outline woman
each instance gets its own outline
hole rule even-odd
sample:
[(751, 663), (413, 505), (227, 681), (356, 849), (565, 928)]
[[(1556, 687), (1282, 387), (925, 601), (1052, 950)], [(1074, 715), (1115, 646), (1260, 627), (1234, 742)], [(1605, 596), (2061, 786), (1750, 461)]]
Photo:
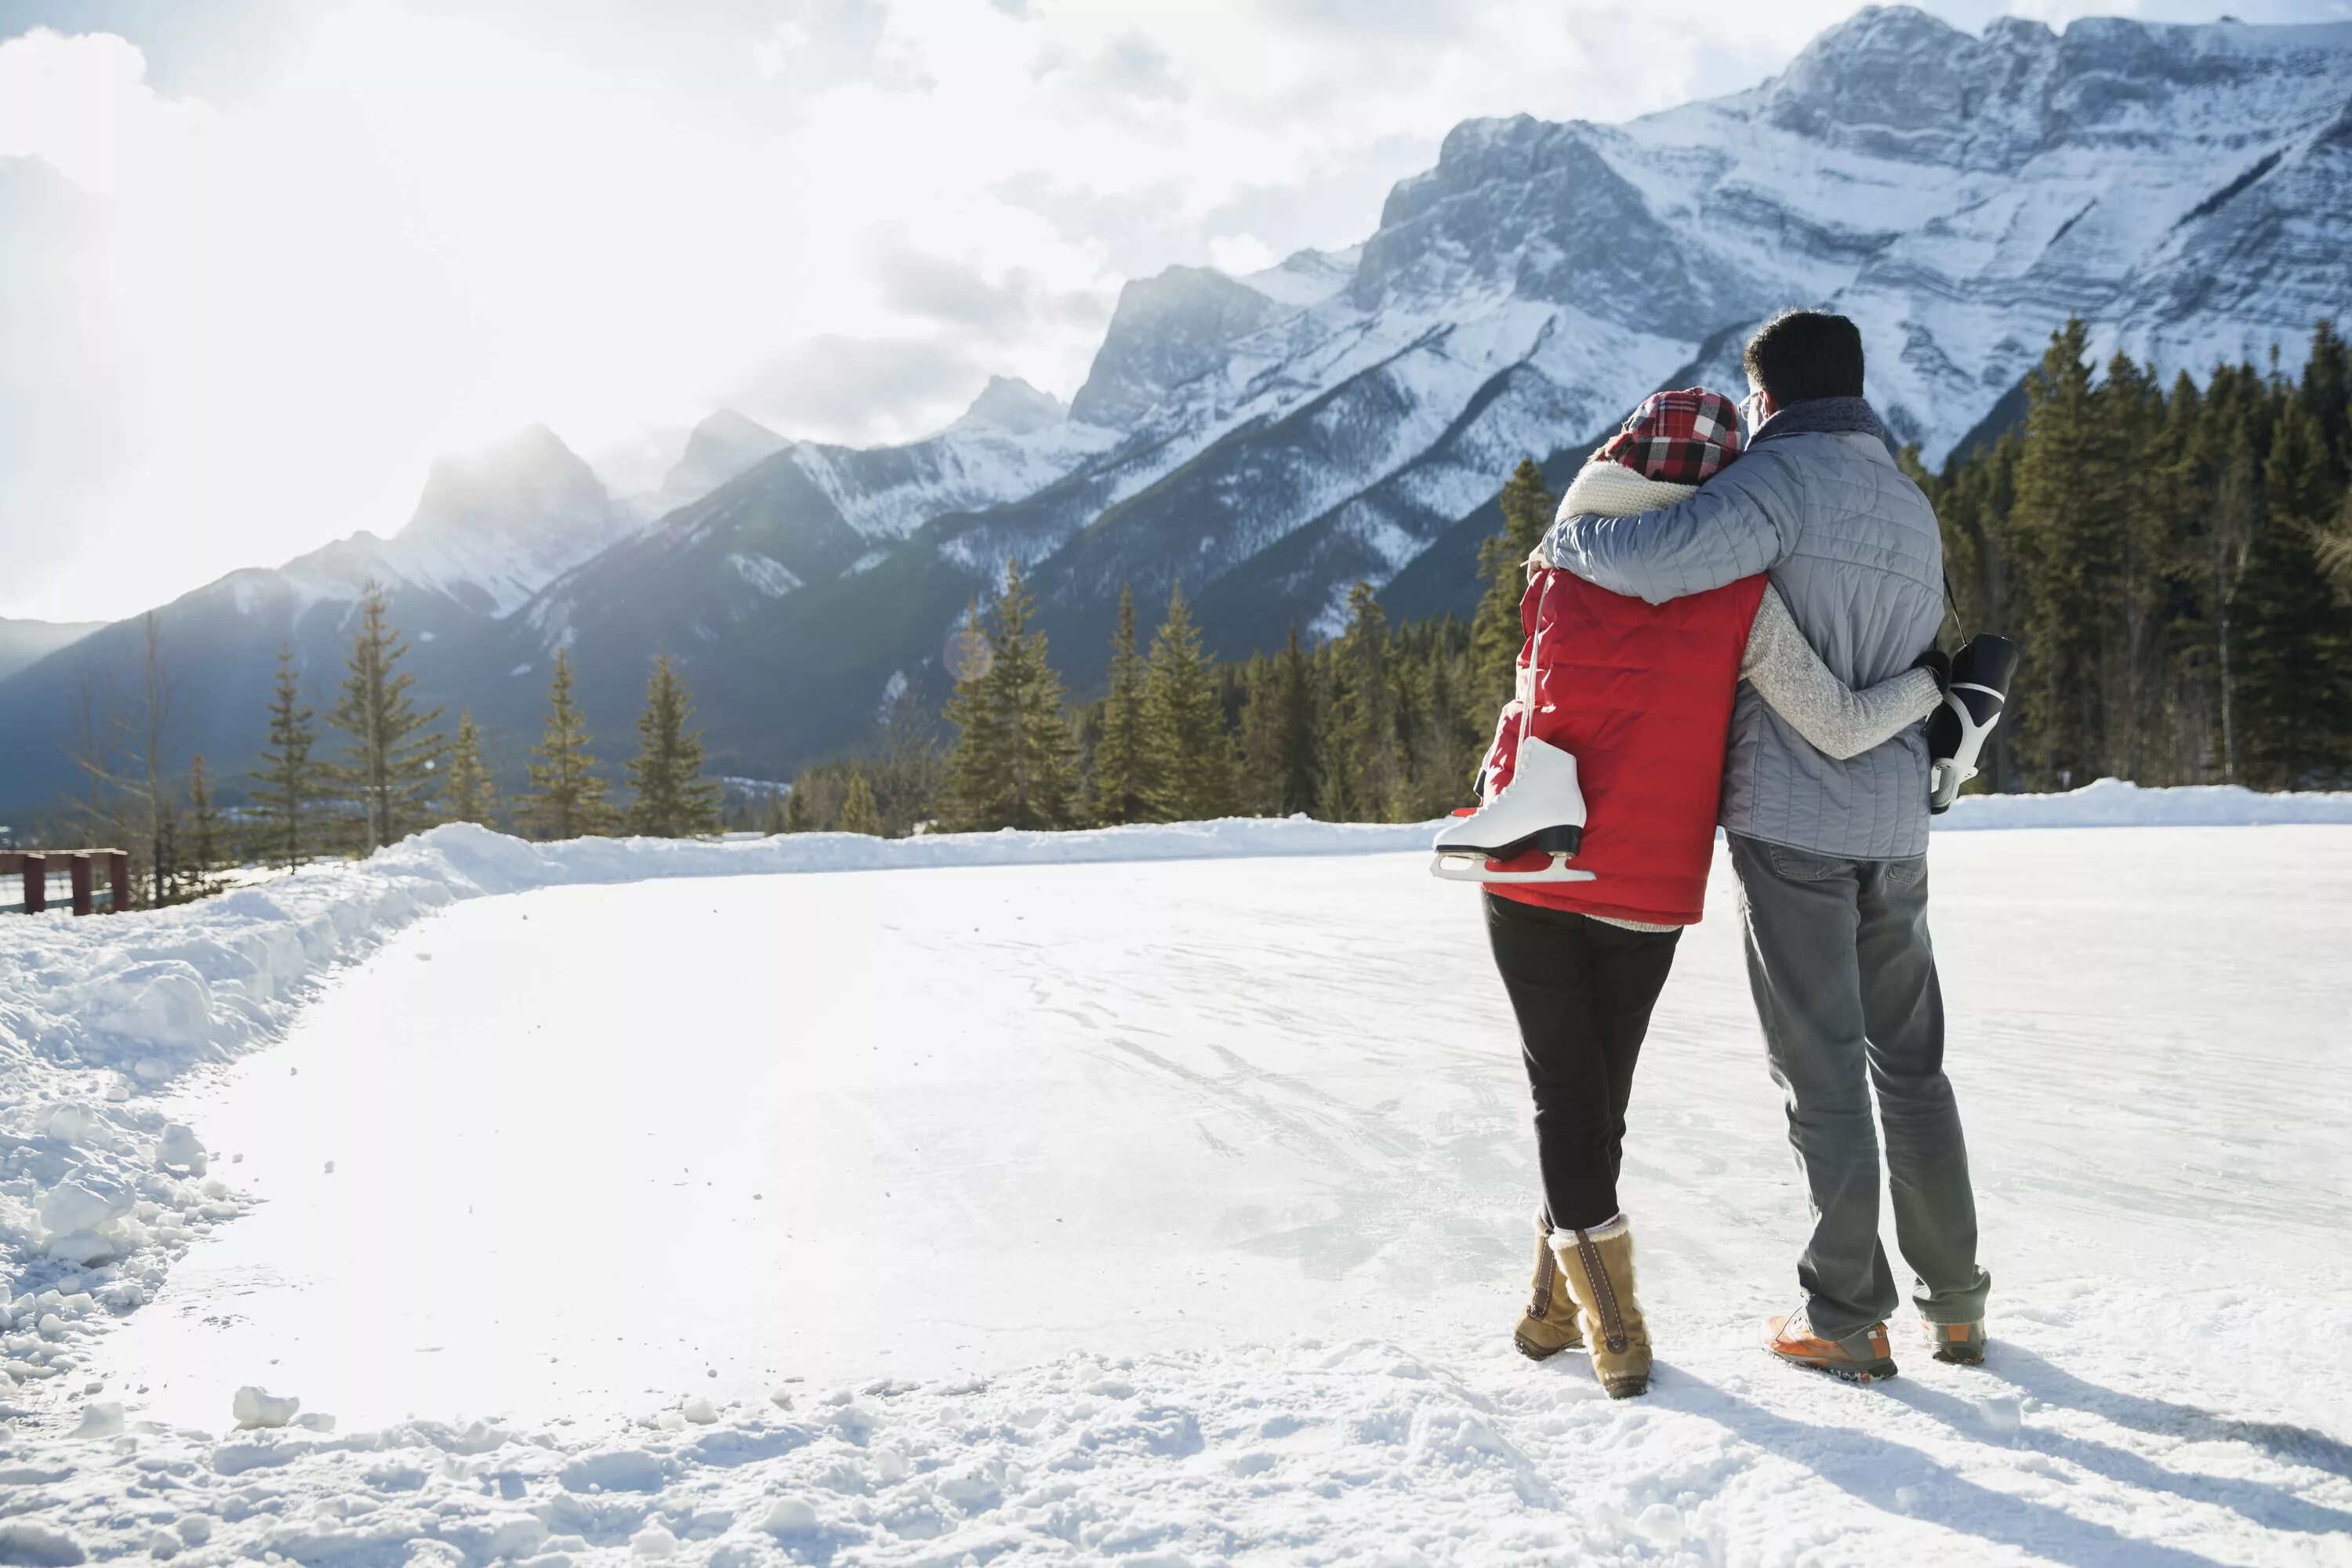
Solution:
[[(1645, 1392), (1652, 1353), (1636, 1296), (1632, 1231), (1616, 1193), (1625, 1116), (1638, 1053), (1683, 927), (1701, 919), (1735, 692), (1743, 679), (1812, 745), (1835, 757), (1856, 755), (1925, 718), (1942, 698), (1936, 653), (1907, 673), (1856, 694), (1827, 669), (1763, 575), (1657, 605), (1608, 593), (1563, 571), (1536, 571), (1524, 599), (1517, 693), (1505, 709), (1481, 780), (1488, 802), (1508, 785), (1523, 732), (1573, 755), (1588, 816), (1574, 866), (1594, 880), (1489, 884), (1485, 900), (1490, 943), (1519, 1025), (1531, 1087), (1545, 1199), (1533, 1295), (1514, 1335), (1519, 1350), (1537, 1360), (1587, 1343), (1596, 1375), (1612, 1398)], [(1683, 499), (1740, 453), (1739, 412), (1727, 398), (1696, 388), (1653, 395), (1578, 473), (1562, 502), (1563, 513), (1631, 515)]]

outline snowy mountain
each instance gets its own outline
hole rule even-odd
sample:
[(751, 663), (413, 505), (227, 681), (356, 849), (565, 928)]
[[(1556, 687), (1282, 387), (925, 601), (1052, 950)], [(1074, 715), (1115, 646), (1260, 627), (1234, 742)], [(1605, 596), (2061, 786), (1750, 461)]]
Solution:
[[(160, 640), (173, 684), (173, 745), (208, 757), (228, 787), (259, 742), (264, 705), (281, 643), (291, 647), (303, 665), (314, 700), (326, 699), (341, 677), (355, 603), (371, 579), (386, 589), (394, 623), (413, 644), (412, 664), (431, 694), (462, 685), (445, 675), (446, 653), (473, 632), (520, 609), (547, 581), (611, 548), (645, 527), (549, 429), (536, 426), (494, 446), (433, 463), (412, 519), (389, 540), (362, 531), (272, 569), (241, 569), (157, 609)], [(135, 618), (92, 633), (0, 682), (0, 709), (33, 733), (64, 738), (68, 696), (88, 676), (96, 689), (122, 684), (135, 668), (142, 636)], [(63, 752), (32, 749), (0, 762), (0, 798), (28, 805), (45, 803), (66, 775)]]
[[(1180, 586), (1225, 656), (1338, 626), (1350, 584), (1369, 580), (1401, 615), (1466, 609), (1501, 477), (1529, 455), (1559, 478), (1649, 390), (1699, 382), (1738, 392), (1738, 348), (1757, 321), (1786, 305), (1823, 304), (1855, 317), (1871, 350), (1870, 393), (1891, 425), (1937, 462), (1994, 414), (2070, 313), (2093, 322), (2096, 353), (2122, 347), (2170, 373), (2283, 348), (2293, 363), (2317, 317), (2352, 310), (2352, 24), (2290, 27), (2000, 21), (1978, 37), (1901, 6), (1866, 10), (1814, 39), (1782, 73), (1746, 91), (1616, 125), (1503, 117), (1457, 126), (1431, 169), (1399, 183), (1365, 242), (1238, 278), (1184, 266), (1126, 285), (1087, 378), (1066, 413), (1035, 391), (997, 382), (947, 430), (897, 447), (782, 445), (647, 531), (574, 563), (508, 613), (466, 617), (439, 689), (490, 717), (510, 748), (533, 731), (546, 658), (571, 645), (593, 724), (618, 750), (656, 650), (686, 662), (717, 762), (732, 773), (776, 773), (861, 739), (884, 692), (907, 679), (939, 696), (942, 640), (1012, 555), (1027, 565), (1060, 666), (1082, 691), (1097, 679), (1118, 589), (1131, 584), (1148, 616)], [(459, 574), (506, 605), (527, 577), (467, 564)], [(0, 724), (17, 714), (29, 672), (0, 686)]]
[(0, 679), (101, 628), (106, 623), (61, 623), (0, 617)]
[(700, 499), (790, 443), (786, 438), (730, 409), (722, 409), (699, 421), (689, 433), (682, 453), (667, 471), (659, 489), (632, 500), (648, 519), (656, 519)]

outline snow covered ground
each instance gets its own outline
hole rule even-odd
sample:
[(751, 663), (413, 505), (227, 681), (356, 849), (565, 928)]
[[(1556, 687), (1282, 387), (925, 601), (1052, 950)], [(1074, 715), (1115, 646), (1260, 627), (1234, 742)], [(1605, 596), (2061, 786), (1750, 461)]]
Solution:
[[(150, 919), (27, 921), (0, 963), (7, 1157), (0, 1217), (16, 1295), (6, 1341), (16, 1415), (0, 1445), (0, 1562), (176, 1553), (179, 1563), (517, 1561), (1326, 1563), (2352, 1563), (2352, 825), (1969, 832), (1937, 837), (1935, 914), (1996, 1289), (1990, 1367), (1939, 1367), (1896, 1326), (1901, 1380), (1860, 1391), (1775, 1366), (1754, 1345), (1756, 1318), (1789, 1305), (1803, 1211), (1748, 1011), (1727, 886), (1683, 947), (1636, 1091), (1627, 1184), (1663, 1364), (1650, 1399), (1611, 1405), (1575, 1356), (1532, 1367), (1507, 1342), (1532, 1254), (1533, 1174), (1516, 1048), (1467, 889), (1432, 882), (1413, 853), (1269, 854), (1394, 848), (1419, 832), (1271, 824), (1055, 839), (531, 847), (449, 829), (374, 861)], [(229, 1431), (239, 1387), (299, 1396), (304, 1426)], [(55, 1219), (87, 1226), (115, 1261), (60, 1262)], [(2217, 805), (2143, 796), (2125, 816), (2210, 818)], [(162, 1133), (178, 1121), (209, 1151), (202, 1174)]]

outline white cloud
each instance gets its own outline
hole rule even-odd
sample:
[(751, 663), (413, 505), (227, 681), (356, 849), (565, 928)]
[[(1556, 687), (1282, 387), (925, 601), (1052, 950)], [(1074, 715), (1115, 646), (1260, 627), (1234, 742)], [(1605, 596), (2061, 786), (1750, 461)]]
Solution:
[(1262, 269), (1280, 259), (1265, 242), (1251, 233), (1213, 237), (1208, 244), (1212, 265), (1232, 275), (1243, 275)]
[(144, 59), (135, 46), (114, 35), (68, 36), (38, 28), (0, 43), (0, 158), (40, 158), (73, 183), (93, 192), (121, 196), (174, 174), (187, 140), (207, 122), (202, 107), (159, 99), (145, 83)]
[[(1122, 278), (1182, 261), (1248, 270), (1303, 245), (1345, 246), (1370, 230), (1389, 184), (1428, 163), (1450, 126), (1478, 113), (1616, 119), (1758, 80), (1854, 0), (1794, 0), (1769, 7), (1599, 0), (677, 0), (658, 9), (520, 0), (341, 0), (284, 24), (283, 56), (242, 96), (205, 104), (155, 89), (134, 38), (37, 32), (0, 43), (0, 289), (44, 279), (57, 300), (0, 300), (0, 325), (50, 313), (0, 356), (0, 408), (41, 404), (39, 453), (0, 440), (0, 613), (125, 614), (238, 564), (278, 560), (356, 526), (396, 527), (432, 455), (542, 419), (583, 450), (628, 450), (730, 398), (788, 434), (875, 441), (914, 435), (955, 415), (992, 372), (1074, 391)], [(98, 208), (24, 196), (29, 159), (56, 170)], [(54, 289), (65, 257), (104, 260), (83, 288)]]

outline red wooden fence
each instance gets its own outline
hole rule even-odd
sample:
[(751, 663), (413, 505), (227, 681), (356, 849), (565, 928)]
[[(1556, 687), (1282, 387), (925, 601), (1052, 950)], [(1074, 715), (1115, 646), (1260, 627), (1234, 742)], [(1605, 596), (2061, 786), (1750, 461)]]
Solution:
[(47, 910), (47, 878), (61, 860), (68, 873), (72, 912), (79, 917), (98, 912), (96, 866), (101, 859), (106, 866), (110, 912), (131, 910), (134, 902), (127, 851), (107, 848), (65, 851), (0, 851), (0, 875), (19, 874), (23, 888), (22, 910), (34, 915)]

